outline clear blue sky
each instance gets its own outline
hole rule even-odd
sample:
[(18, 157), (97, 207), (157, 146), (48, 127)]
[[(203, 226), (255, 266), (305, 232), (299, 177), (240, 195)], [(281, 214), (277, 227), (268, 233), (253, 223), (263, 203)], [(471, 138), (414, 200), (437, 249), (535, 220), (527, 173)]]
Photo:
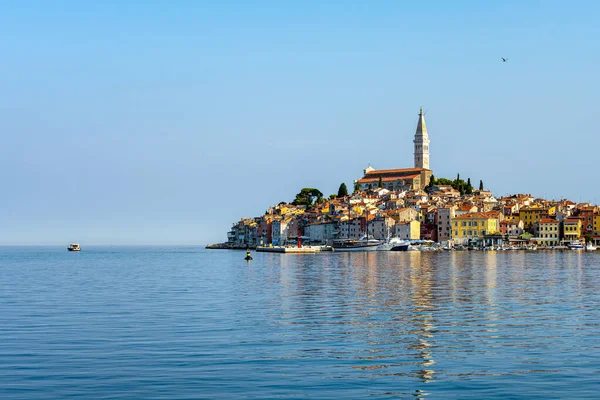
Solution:
[(480, 179), (498, 195), (521, 192), (552, 198), (568, 197), (576, 201), (600, 201), (598, 186), (598, 122), (600, 3), (593, 1), (426, 1), (326, 1), (322, 2), (240, 1), (113, 1), (96, 2), (74, 1), (3, 2), (0, 17), (0, 244), (65, 244), (73, 240), (86, 244), (194, 244), (224, 241), (232, 221), (261, 214), (270, 204), (292, 200), (301, 187), (316, 187), (327, 194), (336, 192), (341, 181), (351, 187), (369, 161), (376, 168), (412, 167), (412, 143), (419, 107), (424, 106), (431, 142), (431, 166), (436, 176)]

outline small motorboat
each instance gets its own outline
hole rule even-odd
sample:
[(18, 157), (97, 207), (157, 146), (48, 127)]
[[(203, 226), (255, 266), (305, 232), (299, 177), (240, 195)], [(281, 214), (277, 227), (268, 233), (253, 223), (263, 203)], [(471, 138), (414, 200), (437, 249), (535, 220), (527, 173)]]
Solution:
[(591, 242), (587, 242), (585, 249), (587, 251), (595, 251), (597, 250), (597, 246), (596, 246)]
[(79, 244), (73, 243), (72, 243), (67, 247), (68, 251), (79, 251), (81, 250)]

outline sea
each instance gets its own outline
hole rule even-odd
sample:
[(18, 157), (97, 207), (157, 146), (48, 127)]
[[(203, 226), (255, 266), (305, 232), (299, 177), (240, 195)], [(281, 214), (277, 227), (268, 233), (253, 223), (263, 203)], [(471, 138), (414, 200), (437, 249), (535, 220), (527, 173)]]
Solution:
[(437, 252), (387, 252), (299, 254), (252, 253), (252, 261), (244, 261), (245, 252), (174, 246), (99, 247), (82, 245), (81, 253), (68, 253), (64, 247), (0, 247), (0, 399), (505, 399), (600, 399), (600, 254), (571, 251)]

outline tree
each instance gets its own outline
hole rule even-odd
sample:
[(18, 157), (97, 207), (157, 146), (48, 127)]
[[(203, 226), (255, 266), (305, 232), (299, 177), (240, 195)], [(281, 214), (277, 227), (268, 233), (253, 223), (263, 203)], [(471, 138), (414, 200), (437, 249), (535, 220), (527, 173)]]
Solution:
[(345, 183), (341, 183), (339, 187), (337, 197), (343, 197), (348, 195), (348, 191)]
[(354, 188), (354, 192), (356, 192), (360, 191), (360, 187), (358, 182), (356, 182)]
[(482, 191), (484, 190), (484, 186), (482, 180), (480, 180), (479, 186), (479, 190)]
[(369, 184), (368, 186), (368, 190), (371, 191), (373, 189), (372, 184)]
[(464, 189), (464, 194), (471, 195), (473, 193), (473, 189), (471, 185), (467, 184)]
[(452, 180), (445, 178), (438, 178), (440, 179), (436, 179), (436, 183), (435, 184), (439, 185), (443, 185), (452, 186), (454, 182)]
[(297, 205), (303, 205), (307, 207), (307, 208), (313, 205), (315, 201), (319, 202), (323, 199), (323, 194), (318, 189), (312, 188), (303, 188), (296, 196), (296, 197), (292, 204)]
[(336, 194), (332, 194), (329, 196), (329, 200), (335, 199), (337, 196)]
[(378, 188), (383, 188), (382, 178), (380, 175), (378, 182)]
[(593, 238), (590, 234), (584, 236), (584, 239), (586, 243), (590, 243), (593, 242)]

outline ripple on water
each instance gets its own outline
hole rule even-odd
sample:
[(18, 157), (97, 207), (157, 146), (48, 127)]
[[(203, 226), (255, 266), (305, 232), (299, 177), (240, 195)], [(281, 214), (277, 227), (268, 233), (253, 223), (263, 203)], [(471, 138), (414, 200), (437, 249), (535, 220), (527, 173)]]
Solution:
[(6, 248), (0, 248), (0, 397), (28, 399), (83, 398), (365, 398), (493, 398), (516, 397), (561, 398), (569, 397), (594, 398), (600, 390), (598, 285), (600, 281), (600, 255), (544, 252), (526, 254), (444, 253), (339, 253), (307, 255), (254, 254), (254, 261), (247, 263), (240, 252), (210, 251), (194, 247), (97, 247), (75, 254), (52, 248)]

